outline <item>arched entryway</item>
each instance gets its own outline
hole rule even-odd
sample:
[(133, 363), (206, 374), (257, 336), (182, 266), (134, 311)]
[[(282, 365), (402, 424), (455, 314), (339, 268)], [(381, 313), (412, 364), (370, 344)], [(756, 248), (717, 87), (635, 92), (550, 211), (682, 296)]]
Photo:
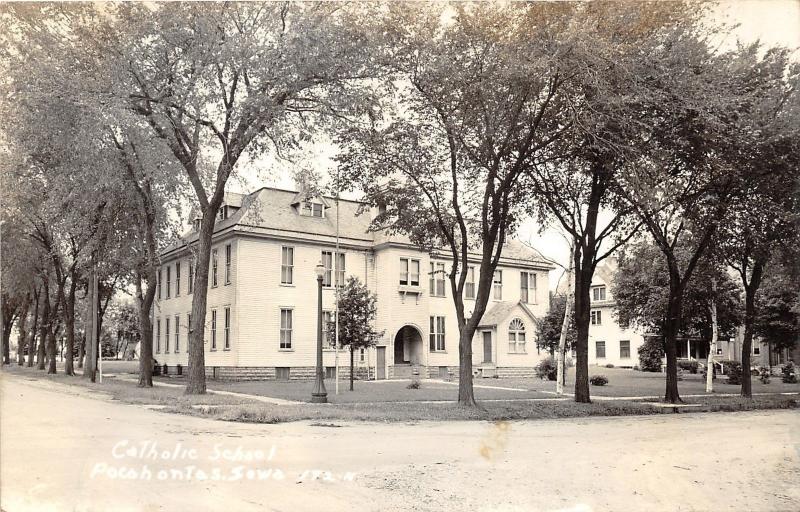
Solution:
[(419, 330), (415, 326), (407, 325), (401, 328), (396, 334), (394, 340), (394, 365), (417, 365), (422, 364), (423, 347), (422, 342), (422, 336)]

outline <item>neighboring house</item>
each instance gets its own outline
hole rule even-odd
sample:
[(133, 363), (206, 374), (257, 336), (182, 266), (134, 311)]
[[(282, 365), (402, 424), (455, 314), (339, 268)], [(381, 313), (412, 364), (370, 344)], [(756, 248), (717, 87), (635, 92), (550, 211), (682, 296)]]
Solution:
[[(459, 364), (458, 331), (449, 281), (443, 272), (450, 270), (447, 256), (425, 253), (405, 239), (367, 230), (375, 212), (358, 214), (362, 204), (346, 200), (337, 201), (326, 197), (309, 198), (299, 192), (264, 188), (247, 196), (228, 194), (214, 229), (205, 330), (205, 360), (208, 375), (223, 378), (311, 378), (314, 373), (318, 308), (315, 266), (321, 262), (326, 269), (323, 282), (323, 307), (325, 320), (333, 318), (335, 286), (353, 274), (378, 295), (376, 328), (385, 332), (377, 347), (356, 354), (357, 373), (377, 379), (414, 375), (438, 377), (457, 373)], [(494, 278), (492, 295), (472, 346), (476, 374), (487, 376), (530, 375), (539, 359), (534, 340), (537, 319), (546, 314), (550, 266), (534, 251), (513, 240), (506, 245)], [(191, 311), (193, 267), (190, 250), (198, 235), (194, 232), (186, 236), (182, 243), (164, 250), (154, 310), (154, 357), (173, 374), (176, 365), (186, 365), (189, 317)], [(478, 283), (478, 256), (470, 268), (465, 289), (467, 315), (471, 310)], [(323, 356), (327, 377), (334, 374), (334, 351), (327, 346)], [(348, 358), (340, 354), (340, 374), (348, 372)], [(336, 254), (336, 220), (338, 216), (340, 252)]]
[(616, 264), (616, 258), (609, 258), (598, 266), (593, 276), (590, 294), (590, 302), (591, 306), (589, 334), (589, 364), (602, 365), (612, 364), (621, 367), (632, 367), (638, 365), (638, 349), (644, 341), (644, 337), (638, 329), (634, 328), (624, 329), (617, 323), (614, 311), (615, 303), (611, 292)]

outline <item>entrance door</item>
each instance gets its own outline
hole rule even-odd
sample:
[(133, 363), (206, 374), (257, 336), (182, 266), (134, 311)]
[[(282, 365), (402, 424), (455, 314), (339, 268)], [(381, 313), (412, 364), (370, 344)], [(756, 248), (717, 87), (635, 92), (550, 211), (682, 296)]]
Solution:
[(492, 335), (491, 331), (483, 331), (483, 346), (484, 356), (483, 363), (492, 363)]
[(386, 346), (380, 346), (376, 348), (377, 352), (377, 356), (376, 371), (377, 379), (386, 379)]

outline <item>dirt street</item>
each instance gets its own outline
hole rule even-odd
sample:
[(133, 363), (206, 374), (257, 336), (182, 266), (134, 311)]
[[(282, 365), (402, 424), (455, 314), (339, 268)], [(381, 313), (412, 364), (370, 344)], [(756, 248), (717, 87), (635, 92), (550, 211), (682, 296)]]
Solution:
[(196, 510), (264, 510), (287, 511), (320, 510), (518, 511), (541, 510), (703, 510), (800, 511), (800, 414), (795, 411), (665, 415), (659, 416), (499, 423), (335, 424), (298, 423), (270, 425), (227, 423), (174, 415), (86, 397), (86, 392), (3, 375), (0, 379), (0, 433), (0, 505), (4, 511), (43, 511), (184, 510), (201, 498)]

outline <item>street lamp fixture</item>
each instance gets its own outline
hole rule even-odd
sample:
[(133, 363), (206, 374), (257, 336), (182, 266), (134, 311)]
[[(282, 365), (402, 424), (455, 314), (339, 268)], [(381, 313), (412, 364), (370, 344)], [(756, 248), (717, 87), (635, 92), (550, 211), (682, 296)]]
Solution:
[(323, 319), (322, 302), (322, 285), (325, 272), (325, 267), (320, 263), (315, 268), (318, 296), (318, 317), (317, 340), (316, 363), (316, 374), (314, 386), (312, 393), (312, 403), (327, 403), (327, 393), (324, 382), (324, 377), (322, 363), (322, 342), (323, 328), (322, 323)]

